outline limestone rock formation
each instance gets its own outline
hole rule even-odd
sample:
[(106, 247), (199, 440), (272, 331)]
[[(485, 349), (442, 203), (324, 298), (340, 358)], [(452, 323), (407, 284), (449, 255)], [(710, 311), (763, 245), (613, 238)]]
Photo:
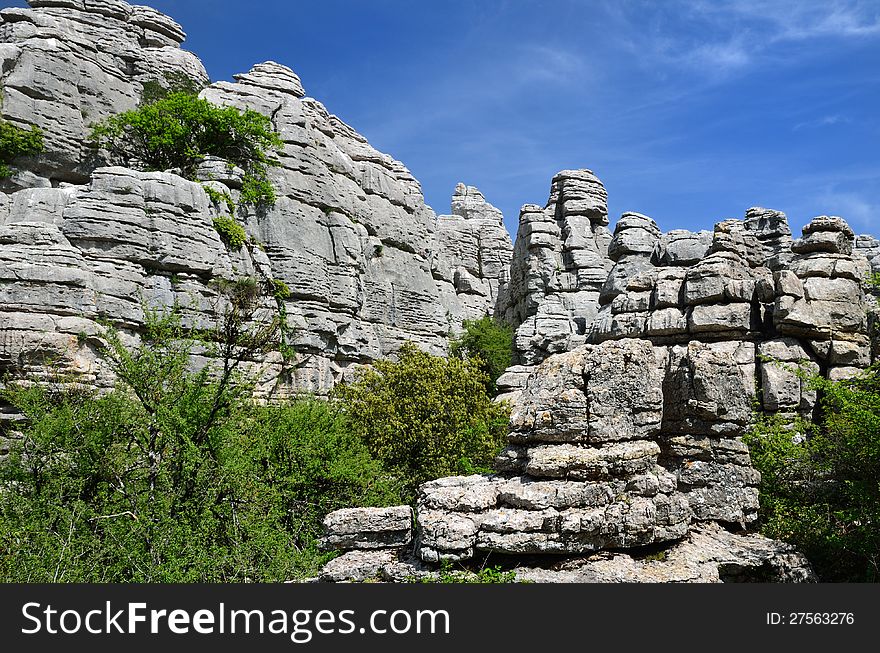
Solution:
[[(51, 356), (83, 382), (105, 388), (114, 382), (97, 354), (97, 320), (109, 320), (135, 340), (143, 322), (141, 301), (154, 306), (183, 305), (189, 325), (206, 325), (223, 306), (215, 282), (244, 277), (283, 281), (292, 292), (284, 304), (297, 356), (289, 379), (280, 377), (282, 356), (273, 354), (263, 361), (261, 393), (327, 392), (352, 365), (387, 357), (408, 339), (437, 355), (446, 352), (449, 333), (464, 320), (491, 313), (506, 277), (512, 247), (499, 213), (473, 187), (459, 187), (453, 200), (453, 216), (438, 218), (425, 203), (418, 183), (401, 163), (371, 147), (365, 138), (306, 95), (298, 75), (278, 62), (264, 62), (229, 82), (209, 83), (198, 58), (179, 47), (185, 36), (178, 23), (150, 8), (132, 6), (121, 0), (31, 0), (31, 9), (0, 10), (2, 118), (18, 125), (38, 125), (45, 134), (46, 152), (14, 162), (19, 171), (0, 194), (0, 276), (0, 369), (39, 373), (43, 359)], [(279, 199), (273, 208), (259, 211), (240, 207), (235, 217), (247, 231), (250, 241), (239, 251), (228, 251), (211, 225), (226, 210), (209, 199), (204, 186), (238, 199), (242, 177), (220, 160), (207, 158), (199, 168), (200, 184), (168, 172), (146, 173), (104, 165), (86, 142), (92, 124), (116, 113), (137, 107), (151, 83), (164, 87), (195, 86), (211, 102), (256, 110), (271, 118), (285, 145), (270, 176)], [(267, 296), (264, 311), (271, 312), (276, 301)]]
[[(593, 174), (568, 172), (556, 176), (548, 208), (523, 207), (507, 295), (500, 295), (500, 307), (517, 328), (518, 363), (497, 381), (503, 398), (513, 403), (508, 446), (495, 461), (496, 475), (445, 478), (422, 485), (417, 498), (414, 546), (387, 552), (369, 564), (357, 557), (359, 571), (391, 581), (432, 573), (431, 566), (445, 560), (465, 561), (491, 554), (532, 560), (516, 568), (519, 578), (539, 582), (709, 582), (741, 580), (814, 581), (807, 561), (785, 544), (725, 530), (746, 528), (757, 520), (759, 475), (741, 438), (753, 420), (754, 408), (789, 419), (812, 416), (818, 398), (798, 369), (837, 379), (851, 376), (872, 363), (864, 286), (871, 265), (854, 245), (854, 234), (842, 218), (819, 216), (804, 227), (802, 237), (794, 241), (783, 213), (761, 208), (748, 209), (744, 220), (719, 221), (713, 232), (661, 232), (652, 218), (625, 212), (610, 235), (605, 228), (605, 192)], [(342, 557), (323, 580), (346, 578), (346, 562)], [(663, 561), (645, 559), (645, 546), (662, 549)], [(862, 251), (875, 246), (862, 236)]]
[(569, 170), (558, 173), (552, 181), (550, 197), (546, 206), (528, 205), (522, 207), (510, 270), (509, 290), (502, 296), (496, 313), (515, 327), (515, 363), (533, 365), (550, 354), (569, 350), (579, 342), (583, 342), (587, 328), (598, 312), (600, 294), (613, 264), (608, 256), (611, 234), (607, 228), (607, 193), (598, 178), (590, 170)]
[(92, 152), (86, 143), (90, 124), (137, 106), (147, 83), (155, 83), (163, 87), (184, 83), (200, 88), (208, 82), (208, 75), (196, 56), (179, 48), (186, 37), (181, 27), (171, 19), (148, 7), (132, 6), (121, 0), (30, 0), (31, 9), (8, 8), (0, 11), (0, 48), (3, 119), (20, 126), (36, 125), (43, 130), (46, 148), (44, 153), (20, 164), (20, 172), (4, 183), (2, 190), (57, 186), (60, 182), (87, 183), (94, 165)]
[(463, 317), (493, 315), (499, 296), (506, 292), (513, 247), (500, 210), (488, 203), (477, 188), (460, 183), (455, 188), (451, 205), (452, 215), (440, 215), (437, 219), (437, 243), (432, 262), (432, 273), (444, 296), (444, 306), (455, 308), (454, 313)]
[[(260, 373), (259, 398), (282, 397), (294, 392), (325, 393), (354, 366), (391, 355), (407, 340), (436, 355), (447, 352), (448, 336), (466, 320), (493, 313), (515, 327), (515, 364), (497, 382), (513, 409), (508, 446), (496, 460), (496, 474), (438, 479), (420, 487), (415, 508), (346, 509), (327, 516), (324, 546), (348, 551), (325, 568), (321, 578), (336, 581), (380, 576), (397, 580), (429, 572), (443, 560), (469, 560), (481, 555), (534, 556), (553, 562), (521, 567), (520, 577), (535, 580), (810, 580), (811, 574), (801, 558), (779, 543), (725, 531), (749, 526), (756, 519), (759, 480), (742, 439), (756, 408), (789, 419), (813, 414), (818, 398), (796, 372), (799, 366), (837, 380), (857, 373), (873, 361), (865, 280), (880, 269), (880, 240), (855, 234), (839, 216), (817, 216), (795, 240), (784, 213), (757, 207), (702, 232), (662, 231), (649, 216), (627, 211), (609, 231), (606, 189), (590, 170), (564, 170), (553, 178), (547, 204), (523, 206), (515, 245), (511, 243), (500, 212), (473, 186), (456, 185), (449, 215), (436, 216), (411, 173), (308, 95), (292, 69), (271, 60), (213, 85), (198, 58), (180, 47), (186, 37), (180, 25), (157, 11), (118, 0), (30, 0), (30, 9), (0, 9), (0, 117), (16, 126), (37, 126), (45, 133), (45, 152), (12, 162), (16, 173), (0, 186), (0, 371), (45, 377), (49, 358), (67, 377), (102, 390), (115, 382), (100, 354), (102, 320), (114, 324), (128, 342), (137, 342), (144, 325), (144, 306), (181, 306), (187, 326), (206, 328), (223, 309), (222, 282), (244, 277), (287, 285), (289, 297), (264, 297), (259, 319), (283, 312), (296, 357), (291, 366), (278, 351), (249, 363)], [(241, 198), (242, 171), (213, 156), (201, 162), (195, 182), (170, 171), (143, 172), (111, 165), (87, 143), (92, 124), (142, 104), (159, 89), (194, 88), (213, 103), (255, 110), (270, 118), (284, 145), (269, 176), (279, 198), (274, 206), (233, 211), (249, 239), (241, 249), (228, 248), (212, 225), (231, 211), (215, 194)], [(663, 563), (640, 558), (646, 546), (666, 551)], [(0, 405), (0, 426), (18, 417)]]

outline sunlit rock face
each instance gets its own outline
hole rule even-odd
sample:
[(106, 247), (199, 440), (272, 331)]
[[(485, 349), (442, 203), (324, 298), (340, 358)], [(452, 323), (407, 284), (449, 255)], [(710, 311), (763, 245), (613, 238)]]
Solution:
[[(40, 126), (45, 136), (45, 152), (16, 162), (17, 173), (4, 183), (0, 201), (0, 367), (38, 374), (46, 357), (94, 387), (109, 387), (114, 381), (97, 353), (98, 320), (114, 322), (134, 342), (143, 324), (142, 304), (182, 307), (187, 325), (208, 326), (223, 307), (216, 281), (244, 277), (283, 281), (292, 292), (284, 303), (296, 358), (286, 370), (278, 353), (258, 362), (261, 395), (284, 396), (293, 392), (326, 393), (351, 366), (391, 355), (407, 340), (437, 355), (446, 353), (449, 335), (462, 321), (493, 313), (500, 287), (506, 282), (512, 246), (499, 211), (486, 202), (477, 189), (459, 184), (452, 199), (452, 216), (438, 216), (426, 205), (419, 185), (403, 164), (371, 147), (366, 139), (307, 95), (298, 76), (284, 65), (265, 61), (231, 81), (211, 84), (199, 58), (179, 47), (186, 36), (179, 24), (155, 10), (115, 0), (33, 0), (30, 9), (0, 10), (2, 118), (18, 126)], [(245, 248), (230, 252), (211, 224), (229, 210), (211, 201), (203, 186), (239, 199), (241, 178), (221, 160), (206, 159), (195, 183), (170, 172), (146, 173), (107, 165), (87, 142), (93, 123), (139, 106), (150, 89), (183, 87), (202, 88), (201, 95), (214, 103), (252, 109), (270, 117), (284, 144), (270, 176), (279, 198), (274, 207), (259, 210), (239, 208), (236, 217), (251, 238)], [(263, 314), (277, 310), (274, 298), (266, 296)]]

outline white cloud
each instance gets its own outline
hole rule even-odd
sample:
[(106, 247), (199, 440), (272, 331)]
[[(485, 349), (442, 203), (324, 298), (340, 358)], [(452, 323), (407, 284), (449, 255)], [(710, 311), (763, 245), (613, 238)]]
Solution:
[(820, 117), (816, 119), (802, 122), (796, 124), (792, 127), (792, 131), (798, 131), (804, 129), (812, 129), (853, 122), (848, 118), (839, 114), (833, 114)]
[[(867, 39), (880, 38), (880, 5), (875, 2), (866, 3), (858, 0), (821, 1), (811, 0), (679, 0), (663, 4), (653, 18), (653, 30), (642, 32), (637, 42), (641, 53), (650, 52), (649, 63), (686, 67), (710, 78), (722, 77), (745, 69), (770, 57), (774, 46), (814, 41), (810, 49), (802, 49), (796, 54), (788, 52), (786, 56), (804, 57), (825, 44), (821, 39)], [(628, 21), (633, 29), (643, 20), (644, 5), (637, 3), (623, 3), (631, 11), (609, 10), (609, 15), (618, 20)]]
[(880, 225), (880, 206), (859, 193), (828, 190), (816, 198), (813, 205), (820, 213), (828, 215), (836, 215), (844, 218), (857, 233), (867, 231), (872, 233), (877, 232)]

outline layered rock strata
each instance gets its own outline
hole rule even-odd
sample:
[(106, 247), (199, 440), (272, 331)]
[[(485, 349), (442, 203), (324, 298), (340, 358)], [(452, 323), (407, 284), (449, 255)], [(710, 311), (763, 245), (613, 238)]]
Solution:
[[(280, 353), (261, 361), (260, 395), (328, 391), (351, 366), (391, 355), (407, 340), (435, 354), (445, 354), (449, 335), (462, 321), (492, 313), (507, 272), (512, 246), (499, 214), (473, 187), (459, 186), (453, 199), (453, 215), (437, 217), (424, 201), (419, 185), (403, 164), (371, 147), (364, 137), (307, 95), (297, 75), (284, 65), (265, 61), (230, 82), (209, 83), (200, 60), (179, 47), (185, 35), (177, 23), (156, 11), (117, 0), (31, 0), (31, 9), (0, 10), (2, 118), (19, 126), (38, 125), (45, 134), (45, 152), (15, 161), (16, 173), (0, 196), (0, 369), (20, 373), (41, 373), (48, 357), (92, 387), (109, 387), (114, 381), (98, 355), (98, 320), (108, 320), (134, 342), (143, 325), (142, 306), (182, 305), (188, 326), (204, 326), (223, 310), (217, 282), (245, 277), (284, 282), (292, 293), (283, 302), (296, 359), (283, 377)], [(170, 172), (145, 173), (106, 165), (87, 143), (91, 124), (139, 105), (153, 88), (203, 87), (201, 95), (214, 103), (252, 109), (270, 117), (284, 144), (270, 177), (279, 198), (273, 207), (258, 210), (239, 206), (233, 217), (244, 227), (250, 240), (240, 251), (229, 251), (212, 226), (214, 218), (229, 214), (224, 202), (213, 203), (206, 189), (240, 200), (241, 172), (216, 159), (205, 159), (195, 183)], [(261, 311), (268, 316), (277, 306), (268, 295)]]
[[(658, 551), (628, 552), (602, 552), (586, 557), (555, 557), (550, 564), (538, 565), (535, 560), (524, 560), (511, 568), (516, 582), (539, 583), (697, 583), (748, 582), (815, 583), (816, 578), (807, 559), (789, 545), (755, 535), (734, 534), (715, 524), (705, 524), (692, 529), (684, 539)], [(315, 580), (322, 582), (409, 582), (440, 579), (434, 568), (400, 550), (382, 549), (378, 550), (352, 550), (328, 563)], [(463, 570), (456, 572), (462, 581), (476, 581), (475, 574)]]
[(558, 173), (552, 181), (550, 197), (546, 206), (526, 205), (522, 208), (510, 270), (509, 288), (499, 301), (497, 314), (515, 327), (515, 363), (523, 365), (533, 365), (552, 353), (566, 351), (582, 341), (598, 311), (600, 294), (613, 263), (607, 255), (612, 233), (608, 231), (607, 194), (599, 179), (589, 170), (569, 170)]

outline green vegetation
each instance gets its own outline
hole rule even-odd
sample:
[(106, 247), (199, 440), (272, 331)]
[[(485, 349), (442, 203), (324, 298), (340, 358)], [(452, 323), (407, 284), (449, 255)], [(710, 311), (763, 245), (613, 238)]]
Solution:
[(512, 363), (513, 339), (513, 329), (508, 325), (488, 315), (479, 319), (463, 321), (463, 334), (450, 340), (450, 348), (451, 354), (461, 359), (470, 359), (477, 360), (479, 365), (489, 380), (488, 391), (493, 395), (497, 392), (496, 381)]
[[(214, 284), (225, 300), (213, 328), (195, 330), (185, 327), (180, 306), (165, 312), (144, 308), (146, 322), (136, 346), (110, 325), (89, 341), (99, 348), (119, 381), (115, 389), (102, 395), (83, 388), (72, 378), (5, 380), (2, 398), (22, 412), (21, 438), (13, 440), (9, 457), (0, 464), (0, 582), (273, 582), (313, 575), (332, 554), (319, 552), (316, 542), (325, 513), (342, 507), (391, 505), (411, 500), (418, 482), (491, 462), (506, 432), (508, 408), (491, 402), (485, 392), (486, 378), (475, 362), (433, 357), (408, 344), (401, 352), (399, 362), (382, 361), (336, 393), (337, 401), (302, 399), (263, 406), (252, 399), (263, 370), (257, 362), (261, 354), (285, 348), (285, 316), (264, 309), (265, 293), (272, 293), (280, 304), (290, 291), (283, 282), (242, 279)], [(510, 574), (493, 568), (471, 574), (465, 582), (510, 582)], [(461, 582), (451, 571), (441, 582)]]
[[(327, 402), (304, 400), (277, 406), (258, 406), (250, 399), (254, 384), (240, 363), (271, 345), (278, 332), (274, 327), (252, 327), (248, 290), (243, 287), (230, 289), (231, 307), (207, 343), (197, 343), (181, 324), (178, 311), (162, 314), (148, 311), (143, 343), (130, 350), (112, 328), (107, 327), (105, 352), (121, 383), (104, 397), (78, 389), (75, 384), (8, 384), (4, 397), (27, 416), (22, 437), (0, 469), (0, 577), (4, 581), (126, 582), (279, 581), (313, 573), (328, 556), (316, 552), (315, 539), (325, 512), (350, 505), (381, 505), (397, 501), (398, 482), (387, 474), (348, 427), (344, 414)], [(190, 358), (196, 344), (208, 346), (221, 362), (194, 372)]]
[(181, 72), (167, 72), (162, 74), (163, 81), (155, 80), (149, 80), (143, 83), (141, 95), (141, 105), (152, 104), (167, 97), (170, 93), (180, 92), (192, 95), (196, 95), (203, 89), (194, 80), (187, 75)]
[(426, 576), (412, 579), (411, 582), (425, 584), (495, 584), (518, 583), (515, 571), (503, 571), (501, 566), (485, 567), (473, 572), (465, 568), (455, 570), (450, 562), (443, 562), (436, 577)]
[(207, 185), (203, 185), (203, 188), (211, 201), (217, 206), (224, 205), (230, 214), (234, 214), (236, 209), (235, 203), (232, 197), (227, 193), (219, 191)]
[(819, 392), (822, 418), (817, 423), (803, 422), (785, 426), (778, 417), (762, 417), (747, 437), (753, 463), (762, 475), (760, 495), (762, 531), (766, 534), (792, 543), (805, 553), (823, 581), (880, 581), (880, 368), (874, 366), (857, 378), (838, 382), (815, 377), (809, 380)]
[(22, 129), (0, 118), (0, 179), (9, 178), (13, 173), (13, 169), (9, 166), (17, 157), (37, 154), (43, 151), (44, 147), (43, 133), (41, 129), (33, 125), (28, 129)]
[(247, 235), (243, 227), (236, 222), (233, 217), (225, 216), (213, 217), (213, 225), (221, 240), (230, 250), (237, 251), (247, 242)]
[(283, 281), (279, 279), (272, 279), (271, 281), (273, 297), (278, 301), (282, 302), (290, 298), (292, 294), (287, 284)]
[(147, 170), (179, 169), (184, 177), (195, 180), (195, 171), (207, 155), (217, 156), (244, 170), (241, 204), (272, 205), (276, 199), (274, 190), (268, 178), (268, 168), (278, 164), (271, 153), (281, 148), (282, 143), (269, 118), (252, 110), (241, 111), (233, 107), (219, 107), (191, 93), (177, 91), (135, 109), (110, 118), (92, 127), (91, 140), (96, 147), (104, 148), (112, 158), (128, 166), (136, 165)]
[(488, 380), (478, 361), (431, 356), (407, 342), (400, 350), (397, 362), (378, 360), (373, 368), (362, 370), (355, 382), (337, 387), (334, 396), (342, 401), (354, 432), (362, 438), (373, 455), (406, 481), (406, 490), (411, 493), (419, 483), (446, 475), (472, 472), (491, 463), (504, 442), (509, 418), (509, 406), (492, 402), (486, 391)]

